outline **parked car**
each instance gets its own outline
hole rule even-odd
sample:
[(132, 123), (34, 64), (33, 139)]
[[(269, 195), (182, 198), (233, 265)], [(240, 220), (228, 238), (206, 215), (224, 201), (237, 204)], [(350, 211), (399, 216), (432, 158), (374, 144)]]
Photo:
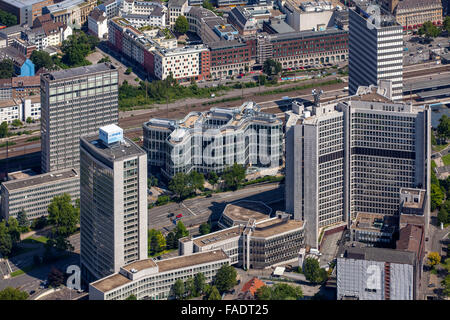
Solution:
[(180, 218), (183, 217), (183, 214), (179, 213), (181, 214), (176, 215), (176, 218)]
[(169, 213), (167, 217), (169, 217), (169, 218), (174, 216), (174, 213)]

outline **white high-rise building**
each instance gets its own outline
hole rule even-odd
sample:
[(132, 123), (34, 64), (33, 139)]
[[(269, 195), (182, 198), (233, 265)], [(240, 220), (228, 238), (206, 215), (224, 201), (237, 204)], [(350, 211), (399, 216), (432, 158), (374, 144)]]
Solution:
[(426, 221), (429, 217), (430, 163), (431, 114), (429, 106), (415, 107), (409, 104), (391, 101), (390, 83), (383, 81), (378, 86), (360, 87), (355, 95), (305, 108), (295, 104), (292, 112), (287, 112), (286, 133), (286, 211), (294, 215), (294, 219), (305, 221), (306, 243), (314, 247), (318, 246), (320, 232), (326, 228), (346, 225), (360, 213), (391, 215), (397, 215), (399, 211), (401, 188), (418, 188), (427, 190), (427, 198)]
[(83, 279), (90, 282), (117, 272), (125, 265), (137, 260), (147, 259), (147, 222), (148, 218), (147, 197), (147, 156), (145, 152), (128, 138), (124, 138), (122, 129), (114, 125), (109, 125), (99, 129), (99, 134), (83, 137), (80, 140), (80, 214), (81, 246), (80, 259)]
[(370, 1), (364, 0), (357, 0), (355, 9), (349, 9), (349, 94), (354, 95), (360, 86), (377, 85), (379, 80), (392, 80), (392, 100), (401, 100), (403, 95), (403, 27), (395, 21), (395, 17), (377, 5), (372, 5)]

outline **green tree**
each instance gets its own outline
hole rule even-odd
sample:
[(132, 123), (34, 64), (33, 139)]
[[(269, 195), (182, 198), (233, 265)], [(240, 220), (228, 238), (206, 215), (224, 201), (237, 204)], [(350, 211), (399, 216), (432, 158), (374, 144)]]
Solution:
[(133, 294), (132, 294), (127, 298), (125, 299), (127, 300), (137, 300), (137, 297)]
[(187, 175), (181, 172), (178, 173), (177, 172), (169, 183), (169, 190), (175, 193), (178, 197), (181, 200), (185, 198), (193, 192), (192, 186), (189, 183), (189, 179)]
[(209, 291), (207, 300), (221, 300), (221, 296), (217, 287), (213, 285)]
[(3, 10), (0, 10), (0, 24), (2, 24), (8, 27), (18, 24), (16, 16)]
[(259, 85), (265, 85), (267, 81), (267, 77), (264, 75), (259, 75), (258, 77), (258, 81)]
[(150, 178), (149, 176), (147, 180), (148, 185), (148, 189), (149, 189), (154, 186), (157, 186), (158, 184), (158, 180), (155, 176), (151, 175), (150, 174)]
[(281, 63), (272, 59), (268, 59), (264, 62), (263, 67), (263, 72), (269, 76), (269, 77), (278, 75), (282, 70), (282, 68)]
[(433, 211), (437, 209), (442, 203), (444, 199), (444, 194), (442, 190), (439, 185), (433, 184), (431, 184), (431, 196), (430, 194), (431, 202), (431, 210)]
[(15, 127), (18, 127), (23, 125), (23, 123), (18, 119), (14, 119), (11, 124)]
[(215, 186), (219, 181), (219, 177), (216, 172), (210, 172), (208, 175), (208, 181), (213, 187), (215, 190)]
[(327, 277), (325, 269), (322, 269), (325, 271), (325, 275), (321, 269), (318, 260), (314, 258), (306, 258), (304, 264), (303, 269), (303, 273), (308, 281), (309, 281), (314, 284), (324, 283), (322, 282), (327, 281), (325, 277)]
[(182, 15), (181, 15), (176, 19), (174, 28), (176, 32), (183, 34), (185, 34), (189, 29), (189, 23), (186, 17)]
[(0, 61), (0, 79), (5, 79), (12, 78), (15, 74), (14, 67), (13, 63), (11, 59), (4, 59)]
[(151, 255), (153, 255), (162, 251), (166, 248), (166, 240), (160, 230), (150, 229), (152, 230), (148, 230), (148, 237), (149, 245), (148, 243), (149, 253)]
[(13, 242), (11, 238), (11, 236), (8, 231), (8, 228), (5, 221), (1, 221), (0, 224), (0, 254), (3, 256), (9, 256), (12, 250), (13, 246)]
[(427, 257), (428, 262), (429, 266), (433, 267), (441, 262), (441, 257), (438, 252), (430, 252)]
[(8, 127), (8, 123), (5, 121), (3, 121), (0, 126), (0, 138), (4, 138), (8, 136), (9, 129)]
[(229, 168), (223, 173), (223, 177), (224, 181), (228, 188), (235, 190), (239, 188), (245, 178), (245, 170), (244, 166), (234, 163), (232, 167)]
[(443, 29), (447, 31), (449, 36), (450, 34), (450, 16), (446, 16), (444, 19), (443, 24)]
[(79, 222), (79, 207), (72, 205), (72, 201), (70, 195), (66, 193), (59, 196), (55, 196), (52, 200), (48, 208), (48, 222), (53, 225), (52, 232), (53, 234), (64, 237), (67, 237), (74, 233), (77, 229), (77, 225)]
[(110, 56), (105, 56), (101, 58), (97, 63), (98, 64), (102, 63), (111, 62), (110, 58), (108, 57)]
[(48, 284), (55, 288), (58, 287), (64, 283), (64, 274), (58, 269), (54, 267), (52, 267), (50, 272), (48, 275)]
[(202, 190), (205, 182), (204, 175), (195, 171), (192, 171), (188, 176), (188, 182), (191, 186), (191, 188), (190, 189), (195, 191), (198, 190)]
[(220, 292), (223, 292), (228, 291), (232, 288), (237, 284), (237, 273), (235, 269), (231, 266), (227, 264), (224, 264), (218, 271), (215, 278), (214, 283), (214, 284)]
[(189, 235), (189, 231), (186, 228), (183, 222), (182, 221), (178, 221), (176, 226), (174, 230), (175, 232), (175, 237), (178, 242), (178, 239), (185, 237)]
[(28, 293), (20, 290), (16, 288), (8, 287), (6, 287), (6, 288), (0, 291), (0, 300), (26, 300), (28, 297)]
[(18, 222), (16, 218), (11, 217), (10, 216), (7, 222), (8, 232), (10, 234), (13, 245), (13, 247), (19, 243), (20, 239), (20, 227)]
[(447, 115), (443, 114), (439, 120), (439, 124), (436, 131), (439, 137), (440, 138), (447, 139), (445, 138), (450, 138), (450, 119)]
[(256, 298), (259, 300), (271, 300), (272, 298), (272, 292), (271, 288), (265, 285), (257, 289), (256, 294)]
[(440, 35), (440, 29), (436, 26), (430, 21), (427, 21), (420, 27), (418, 31), (419, 35), (425, 35), (426, 38), (434, 38)]
[(55, 67), (54, 62), (52, 58), (48, 53), (44, 51), (34, 50), (31, 55), (30, 59), (33, 63), (35, 65), (35, 69), (38, 70), (42, 68), (44, 68), (48, 70), (52, 70)]
[(23, 209), (19, 211), (17, 215), (17, 219), (21, 232), (26, 232), (29, 230), (30, 224), (29, 219), (28, 221), (27, 215), (24, 209)]
[(203, 293), (205, 293), (204, 292), (206, 288), (206, 278), (205, 276), (201, 271), (194, 276), (194, 290), (195, 296), (197, 296)]
[(448, 223), (449, 218), (448, 216), (448, 212), (446, 207), (442, 206), (439, 211), (438, 214), (437, 219), (438, 217), (438, 221), (439, 225), (441, 223), (445, 224)]
[(30, 124), (33, 123), (33, 118), (31, 117), (27, 117), (26, 119), (26, 123)]
[(443, 294), (447, 296), (448, 297), (450, 297), (450, 274), (447, 274), (445, 278), (442, 282), (443, 288)]
[(297, 300), (303, 297), (303, 294), (300, 286), (292, 286), (288, 284), (284, 283), (278, 283), (273, 286), (272, 290), (271, 299), (274, 300), (287, 300), (290, 298)]
[(178, 279), (179, 280), (176, 280), (173, 286), (173, 294), (176, 300), (182, 300), (184, 296), (185, 292), (185, 288), (184, 284), (182, 280)]
[(196, 292), (195, 287), (194, 278), (190, 277), (186, 280), (185, 285), (185, 293), (187, 297), (189, 297), (194, 296)]
[(168, 250), (173, 249), (179, 248), (178, 247), (178, 242), (174, 233), (172, 231), (168, 233), (166, 237), (166, 247)]
[(211, 229), (211, 227), (208, 223), (204, 223), (200, 225), (199, 230), (201, 234), (201, 235), (205, 235), (209, 233), (210, 233)]

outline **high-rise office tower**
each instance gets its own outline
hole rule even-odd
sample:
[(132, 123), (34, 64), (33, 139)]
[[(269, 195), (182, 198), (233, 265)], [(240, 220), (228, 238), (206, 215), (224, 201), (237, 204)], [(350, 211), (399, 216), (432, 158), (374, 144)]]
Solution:
[(392, 100), (397, 100), (402, 99), (403, 87), (403, 29), (401, 25), (397, 23), (394, 16), (377, 5), (372, 5), (370, 1), (364, 0), (355, 0), (355, 9), (349, 9), (349, 94), (354, 96), (359, 86), (377, 85), (378, 81), (383, 79), (392, 80)]
[(431, 162), (430, 157), (431, 115), (429, 106), (415, 107), (409, 104), (392, 101), (389, 81), (380, 81), (379, 86), (360, 87), (355, 95), (305, 108), (294, 104), (293, 111), (287, 112), (286, 133), (286, 211), (294, 215), (294, 219), (305, 221), (305, 231), (306, 243), (314, 247), (318, 246), (320, 230), (347, 224), (359, 213), (394, 215), (399, 215), (400, 188), (419, 188), (427, 191), (425, 219), (429, 218), (430, 175)]
[(41, 74), (41, 167), (43, 172), (47, 172), (71, 168), (79, 169), (79, 140), (81, 136), (94, 133), (102, 126), (113, 123), (118, 123), (118, 71), (110, 63), (99, 64)]
[(147, 156), (145, 152), (128, 138), (124, 138), (122, 129), (115, 125), (109, 125), (99, 129), (99, 134), (87, 136), (80, 138), (80, 204), (81, 252), (80, 259), (83, 279), (90, 282), (116, 272), (124, 265), (148, 257), (147, 246)]

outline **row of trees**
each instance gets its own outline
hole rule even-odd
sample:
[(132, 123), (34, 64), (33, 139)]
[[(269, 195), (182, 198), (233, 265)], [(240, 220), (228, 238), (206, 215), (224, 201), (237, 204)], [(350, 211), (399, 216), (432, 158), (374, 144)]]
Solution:
[(265, 285), (259, 288), (256, 292), (256, 298), (259, 300), (298, 300), (302, 298), (303, 294), (302, 290), (300, 286), (292, 286), (288, 284), (284, 283), (278, 283), (270, 287)]
[(7, 79), (13, 77), (15, 74), (14, 65), (12, 60), (10, 59), (2, 59), (4, 60), (0, 61), (0, 79)]
[[(47, 255), (51, 254), (51, 250), (55, 249), (59, 251), (70, 250), (74, 249), (67, 238), (76, 231), (79, 220), (79, 202), (77, 199), (75, 207), (72, 203), (71, 197), (67, 193), (59, 196), (54, 197), (48, 208), (48, 218), (43, 217), (35, 220), (33, 225), (41, 227), (51, 223), (52, 226), (48, 241), (45, 245)], [(6, 221), (0, 221), (0, 254), (4, 256), (9, 256), (18, 245), (20, 241), (20, 233), (29, 231), (30, 227), (30, 223), (27, 217), (27, 213), (22, 209), (18, 214), (16, 219), (12, 216)]]
[(442, 31), (446, 31), (450, 34), (450, 18), (448, 15), (446, 18), (445, 16), (443, 23), (442, 28), (439, 27), (435, 25), (430, 21), (425, 22), (418, 30), (419, 35), (422, 35), (428, 38), (434, 38), (440, 35)]
[(152, 229), (148, 231), (148, 250), (149, 256), (153, 256), (158, 254), (165, 250), (170, 250), (178, 248), (178, 240), (189, 235), (189, 231), (187, 230), (182, 221), (179, 221), (173, 231), (169, 232), (165, 238), (162, 233), (158, 230)]
[[(194, 194), (199, 190), (204, 190), (205, 179), (204, 175), (193, 170), (191, 173), (187, 174), (181, 172), (176, 174), (169, 183), (169, 190), (175, 194), (180, 201)], [(227, 190), (236, 190), (241, 187), (245, 179), (245, 167), (235, 163), (234, 165), (225, 170), (221, 177), (214, 172), (208, 173), (208, 182), (215, 188), (218, 182), (222, 179)]]
[(8, 27), (19, 24), (17, 22), (17, 17), (14, 15), (5, 11), (0, 9), (0, 24), (4, 25)]
[(203, 273), (196, 274), (194, 278), (188, 278), (184, 283), (180, 278), (175, 282), (172, 288), (172, 294), (177, 300), (188, 299), (192, 297), (198, 297), (203, 294), (204, 295), (203, 300), (221, 300), (221, 294), (232, 289), (237, 283), (237, 271), (231, 266), (226, 264), (219, 269), (213, 283), (210, 285), (206, 283), (206, 279)]

